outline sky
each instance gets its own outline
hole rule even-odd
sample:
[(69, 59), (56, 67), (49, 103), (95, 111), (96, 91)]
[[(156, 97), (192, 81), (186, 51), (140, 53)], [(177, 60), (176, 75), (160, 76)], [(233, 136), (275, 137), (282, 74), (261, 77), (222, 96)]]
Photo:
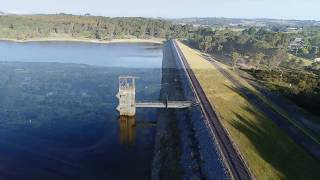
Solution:
[(197, 17), (218, 17), (241, 18), (265, 18), (288, 19), (311, 20), (320, 20), (320, 0), (0, 0), (0, 11), (15, 13), (29, 14), (34, 13), (61, 13), (82, 14), (89, 13), (93, 15), (110, 16), (112, 17), (119, 16), (160, 17), (167, 18)]

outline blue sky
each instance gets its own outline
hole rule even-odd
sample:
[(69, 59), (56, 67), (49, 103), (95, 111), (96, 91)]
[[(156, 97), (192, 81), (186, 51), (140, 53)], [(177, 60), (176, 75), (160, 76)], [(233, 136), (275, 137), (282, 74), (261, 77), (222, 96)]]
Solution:
[(222, 17), (245, 18), (266, 18), (289, 19), (307, 19), (320, 20), (320, 0), (0, 0), (0, 11), (19, 13), (57, 13), (62, 12), (76, 14), (80, 14), (89, 13), (94, 15), (113, 16), (134, 16), (157, 17), (173, 18), (188, 17)]

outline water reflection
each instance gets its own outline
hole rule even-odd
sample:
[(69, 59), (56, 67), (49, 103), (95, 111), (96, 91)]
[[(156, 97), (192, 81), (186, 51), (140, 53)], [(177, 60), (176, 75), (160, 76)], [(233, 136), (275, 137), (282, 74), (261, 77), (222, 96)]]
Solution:
[[(131, 75), (141, 77), (136, 87), (141, 91), (136, 95), (138, 99), (154, 100), (159, 96), (160, 86), (155, 86), (161, 82), (161, 62), (162, 52), (161, 48), (156, 51), (145, 49), (149, 45), (144, 46), (131, 44), (114, 44), (98, 47), (90, 44), (52, 43), (48, 47), (44, 43), (36, 46), (32, 43), (25, 43), (21, 44), (9, 43), (3, 48), (4, 43), (0, 42), (0, 60), (13, 61), (15, 62), (0, 62), (0, 179), (35, 179), (129, 179), (149, 179), (150, 169), (153, 154), (155, 127), (146, 129), (135, 127), (135, 121), (148, 118), (155, 119), (156, 114), (152, 111), (144, 111), (134, 119), (119, 119), (118, 114), (115, 107), (117, 103), (115, 95), (118, 90), (117, 82), (120, 75)], [(119, 65), (119, 67), (102, 67), (77, 64), (71, 64), (75, 61), (88, 64), (111, 66)], [(136, 68), (122, 68), (130, 65), (134, 64)], [(51, 61), (56, 63), (43, 63), (43, 61)], [(70, 45), (71, 50), (66, 51)], [(29, 62), (16, 62), (14, 61), (25, 61)], [(154, 57), (159, 54), (158, 58)]]
[(136, 131), (136, 121), (135, 117), (130, 117), (120, 116), (119, 121), (119, 125), (120, 129), (119, 131), (120, 139), (120, 143), (122, 144), (133, 145), (135, 141)]

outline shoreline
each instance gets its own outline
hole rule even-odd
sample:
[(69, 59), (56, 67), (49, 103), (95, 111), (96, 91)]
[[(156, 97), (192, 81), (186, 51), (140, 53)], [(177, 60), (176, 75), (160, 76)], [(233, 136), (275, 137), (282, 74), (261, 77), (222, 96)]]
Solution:
[(34, 38), (21, 40), (8, 38), (0, 38), (0, 41), (8, 41), (20, 43), (37, 42), (76, 42), (95, 43), (100, 44), (119, 43), (146, 43), (163, 44), (165, 41), (165, 39), (156, 38), (150, 39), (145, 39), (131, 38), (122, 39), (102, 40), (93, 39), (81, 38)]

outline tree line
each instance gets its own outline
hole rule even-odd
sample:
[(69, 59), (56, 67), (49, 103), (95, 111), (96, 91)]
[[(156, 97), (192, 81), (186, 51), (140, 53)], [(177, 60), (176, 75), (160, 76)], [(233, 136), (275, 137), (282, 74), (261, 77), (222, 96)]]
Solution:
[(270, 31), (263, 28), (257, 29), (252, 27), (239, 32), (228, 29), (217, 30), (213, 30), (210, 28), (200, 29), (190, 37), (189, 41), (190, 45), (207, 53), (216, 54), (221, 55), (227, 58), (231, 59), (231, 63), (234, 67), (240, 59), (244, 62), (242, 63), (248, 65), (258, 68), (262, 65), (264, 65), (272, 69), (280, 64), (285, 60), (288, 59), (287, 49), (288, 43), (288, 38), (286, 34), (277, 32)]
[[(229, 59), (228, 63), (233, 67), (238, 67), (246, 71), (254, 76), (259, 80), (263, 81), (270, 89), (283, 94), (302, 107), (316, 114), (320, 114), (318, 113), (320, 98), (320, 62), (314, 62), (309, 66), (305, 66), (306, 63), (296, 57), (292, 57), (288, 49), (288, 46), (290, 39), (301, 33), (295, 35), (282, 32), (273, 31), (268, 29), (251, 27), (241, 31), (235, 31), (227, 28), (225, 29), (218, 29), (206, 28), (198, 29), (188, 38), (187, 43), (195, 48), (225, 60)], [(317, 42), (314, 36), (308, 36), (314, 46)]]
[(103, 40), (107, 40), (117, 38), (148, 38), (152, 37), (161, 38), (170, 38), (172, 37), (177, 38), (185, 36), (189, 31), (192, 26), (188, 25), (179, 25), (173, 24), (166, 20), (149, 18), (131, 17), (120, 17), (116, 18), (92, 16), (82, 16), (63, 14), (57, 14), (55, 15), (27, 15), (21, 16), (16, 15), (0, 16), (0, 38), (12, 38), (19, 39), (36, 38), (56, 36), (62, 36), (62, 35), (75, 38), (81, 37), (82, 38), (89, 38)]

